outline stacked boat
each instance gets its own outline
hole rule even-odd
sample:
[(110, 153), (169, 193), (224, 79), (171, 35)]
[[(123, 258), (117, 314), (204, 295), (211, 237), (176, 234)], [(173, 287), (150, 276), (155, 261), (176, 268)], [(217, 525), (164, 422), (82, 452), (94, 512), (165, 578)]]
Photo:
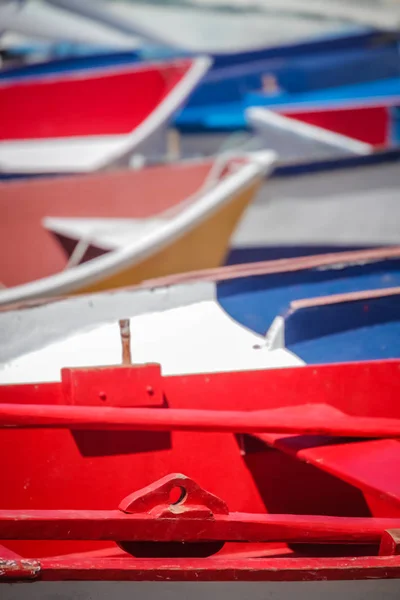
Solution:
[[(7, 44), (14, 27), (36, 50), (12, 48), (21, 63), (0, 70), (0, 245), (0, 447), (4, 460), (0, 501), (0, 588), (3, 599), (66, 597), (80, 599), (138, 594), (254, 597), (398, 598), (400, 579), (400, 413), (397, 400), (400, 387), (400, 254), (398, 220), (399, 151), (396, 146), (399, 62), (398, 31), (359, 29), (250, 50), (195, 52), (132, 20), (132, 9), (116, 3), (53, 0), (44, 4), (5, 2), (0, 11), (7, 20)], [(47, 42), (39, 60), (35, 33), (38, 23)], [(60, 57), (61, 43), (67, 44), (68, 56)], [(81, 24), (73, 38), (71, 23)], [(236, 141), (226, 136), (241, 129)]]

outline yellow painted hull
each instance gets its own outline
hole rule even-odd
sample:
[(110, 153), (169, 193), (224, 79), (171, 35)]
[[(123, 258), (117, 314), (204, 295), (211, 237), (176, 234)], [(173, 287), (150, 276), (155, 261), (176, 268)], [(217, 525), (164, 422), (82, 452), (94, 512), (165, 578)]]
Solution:
[(194, 226), (167, 246), (158, 250), (152, 255), (142, 261), (123, 268), (119, 272), (86, 286), (82, 287), (75, 291), (76, 294), (107, 290), (136, 284), (145, 280), (188, 271), (217, 267), (223, 264), (229, 247), (230, 239), (244, 212), (252, 200), (262, 183), (262, 176), (258, 181), (252, 182), (249, 186), (232, 196), (231, 200), (204, 220)]

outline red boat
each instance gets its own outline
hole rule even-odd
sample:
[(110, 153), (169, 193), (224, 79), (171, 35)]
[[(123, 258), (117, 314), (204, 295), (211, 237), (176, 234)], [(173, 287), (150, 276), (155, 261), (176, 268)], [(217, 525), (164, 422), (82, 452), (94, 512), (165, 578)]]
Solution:
[(398, 598), (400, 582), (400, 456), (399, 359), (259, 371), (162, 376), (158, 365), (130, 365), (129, 334), (126, 321), (120, 322), (123, 364), (115, 367), (63, 369), (60, 382), (2, 386), (0, 408), (0, 450), (3, 457), (0, 526), (2, 598), (56, 598), (130, 597), (136, 593), (206, 597), (228, 594), (232, 597), (285, 598), (295, 594), (303, 598)]
[(0, 82), (0, 107), (2, 118), (0, 125), (0, 171), (11, 173), (89, 172), (116, 165), (127, 165), (134, 154), (159, 158), (164, 155), (166, 146), (166, 132), (171, 119), (209, 67), (209, 59), (205, 57), (96, 69), (88, 73), (60, 73), (26, 81)]

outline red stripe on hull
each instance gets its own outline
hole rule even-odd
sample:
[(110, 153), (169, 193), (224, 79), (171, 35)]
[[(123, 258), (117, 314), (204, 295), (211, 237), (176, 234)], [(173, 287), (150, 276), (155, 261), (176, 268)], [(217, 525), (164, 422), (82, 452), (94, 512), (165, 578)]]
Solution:
[(389, 109), (384, 106), (378, 106), (374, 107), (356, 107), (298, 112), (285, 111), (281, 113), (288, 117), (338, 133), (375, 146), (385, 146), (388, 144), (390, 132), (390, 118)]

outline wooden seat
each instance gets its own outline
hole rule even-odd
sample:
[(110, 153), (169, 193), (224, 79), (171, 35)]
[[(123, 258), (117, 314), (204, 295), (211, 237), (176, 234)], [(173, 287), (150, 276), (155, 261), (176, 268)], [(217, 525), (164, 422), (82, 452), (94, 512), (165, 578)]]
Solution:
[(260, 434), (256, 436), (271, 446), (318, 468), (356, 487), (362, 491), (369, 506), (374, 515), (387, 514), (388, 508), (392, 514), (400, 514), (400, 441), (392, 439), (368, 440), (342, 440), (321, 436), (310, 436), (279, 434)]

